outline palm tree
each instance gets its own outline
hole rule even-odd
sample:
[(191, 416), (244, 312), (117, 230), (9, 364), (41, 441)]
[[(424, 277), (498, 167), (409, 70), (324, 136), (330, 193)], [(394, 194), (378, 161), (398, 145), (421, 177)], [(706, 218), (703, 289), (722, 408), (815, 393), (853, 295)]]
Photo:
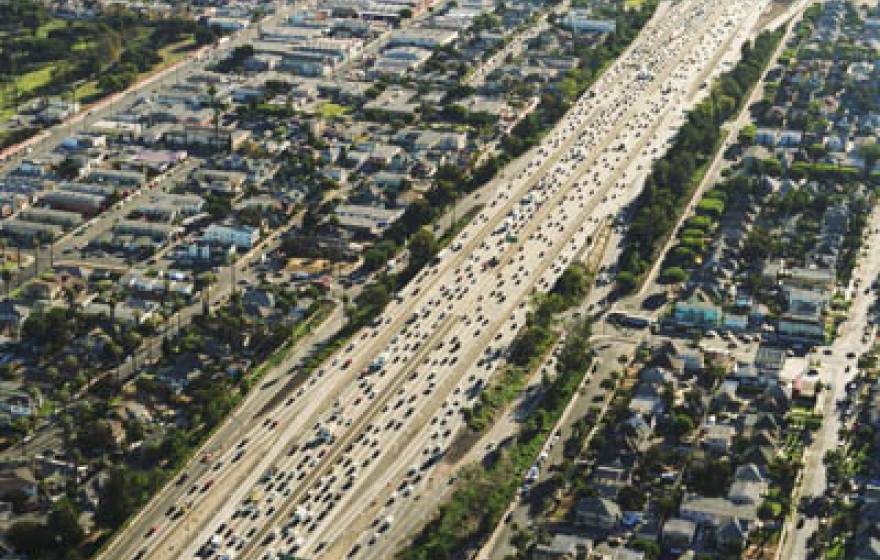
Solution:
[(119, 301), (119, 299), (115, 292), (111, 292), (107, 297), (107, 302), (110, 308), (110, 317), (111, 327), (115, 326), (115, 319), (116, 305)]
[(219, 120), (222, 107), (217, 98), (217, 92), (216, 87), (211, 83), (208, 88), (209, 103), (213, 113), (212, 119), (214, 128), (214, 134), (215, 148), (219, 146)]
[(2, 269), (0, 269), (0, 277), (3, 281), (5, 294), (8, 297), (10, 289), (10, 285), (13, 274), (11, 270), (5, 267)]

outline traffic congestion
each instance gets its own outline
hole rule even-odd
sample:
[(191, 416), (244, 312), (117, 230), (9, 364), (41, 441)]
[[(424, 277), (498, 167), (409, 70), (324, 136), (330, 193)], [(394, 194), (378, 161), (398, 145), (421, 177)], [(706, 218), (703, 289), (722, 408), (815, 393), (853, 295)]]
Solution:
[(682, 115), (688, 93), (699, 86), (701, 75), (732, 39), (746, 15), (763, 10), (767, 0), (742, 0), (728, 3), (692, 0), (666, 6), (593, 88), (579, 100), (538, 147), (524, 157), (518, 171), (487, 195), (484, 208), (440, 255), (399, 292), (383, 314), (347, 344), (276, 409), (253, 418), (223, 453), (201, 455), (196, 466), (177, 480), (178, 499), (162, 521), (149, 529), (135, 558), (276, 558), (280, 552), (335, 557), (343, 540), (343, 557), (362, 558), (385, 545), (412, 503), (425, 491), (448, 488), (454, 479), (433, 480), (434, 471), (465, 421), (462, 411), (472, 405), (504, 360), (505, 350), (527, 320), (531, 295), (550, 290), (559, 276), (591, 244), (599, 226), (608, 216), (615, 217), (639, 190), (641, 177), (675, 132), (659, 125)]

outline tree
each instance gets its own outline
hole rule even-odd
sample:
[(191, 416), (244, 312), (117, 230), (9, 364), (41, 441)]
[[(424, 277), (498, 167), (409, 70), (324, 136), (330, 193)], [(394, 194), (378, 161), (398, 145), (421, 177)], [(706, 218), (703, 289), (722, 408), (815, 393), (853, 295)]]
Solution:
[(365, 287), (357, 299), (358, 303), (373, 307), (380, 307), (385, 305), (389, 298), (389, 292), (386, 286), (380, 283), (374, 283)]
[(80, 165), (76, 160), (70, 157), (66, 157), (56, 165), (55, 171), (60, 178), (67, 180), (72, 180), (78, 178), (80, 171)]
[(880, 159), (880, 144), (875, 143), (871, 144), (865, 144), (861, 146), (859, 151), (861, 156), (865, 161), (865, 166), (866, 174), (870, 175), (875, 165)]
[(575, 263), (568, 267), (560, 276), (554, 285), (553, 292), (559, 294), (565, 301), (567, 305), (571, 305), (583, 298), (586, 294), (588, 282), (587, 273), (585, 267), (579, 263)]
[(548, 332), (544, 327), (538, 326), (532, 326), (516, 337), (511, 344), (509, 351), (509, 358), (512, 363), (519, 366), (525, 366), (539, 351), (541, 346), (547, 339)]
[(45, 527), (41, 523), (34, 521), (21, 521), (13, 524), (7, 533), (7, 538), (17, 552), (22, 553), (30, 557), (36, 558), (40, 556), (45, 552), (47, 545)]
[(195, 35), (195, 39), (198, 45), (206, 45), (212, 43), (216, 40), (216, 35), (210, 27), (200, 25), (196, 27)]
[(620, 489), (617, 500), (621, 508), (628, 511), (637, 511), (642, 509), (646, 499), (644, 494), (636, 488), (630, 485), (627, 485)]
[(82, 449), (85, 454), (97, 454), (104, 453), (116, 447), (113, 431), (110, 424), (107, 420), (100, 419), (86, 422), (82, 425), (77, 435), (77, 440), (78, 446)]
[(782, 513), (782, 507), (778, 502), (766, 500), (759, 506), (757, 513), (760, 519), (764, 520), (768, 520), (776, 518)]
[(632, 543), (631, 548), (635, 550), (644, 552), (646, 560), (657, 560), (660, 556), (661, 550), (659, 545), (655, 542), (643, 539), (637, 539)]
[(627, 271), (622, 271), (617, 275), (616, 280), (619, 287), (622, 291), (627, 293), (632, 291), (636, 287), (637, 281), (635, 276), (633, 272)]
[(95, 519), (100, 525), (113, 529), (120, 526), (134, 510), (136, 505), (134, 489), (130, 487), (129, 477), (126, 470), (122, 467), (112, 470), (98, 493), (98, 510), (95, 515)]
[(414, 271), (419, 269), (433, 258), (437, 251), (437, 242), (432, 232), (427, 228), (423, 227), (413, 234), (408, 244), (409, 250), (409, 268)]
[(2, 496), (2, 500), (12, 504), (12, 508), (14, 513), (19, 515), (23, 513), (28, 509), (29, 497), (27, 493), (20, 489), (13, 489), (6, 493)]
[[(687, 273), (680, 267), (670, 267), (663, 270), (661, 274), (661, 280), (665, 283), (679, 283), (684, 282), (687, 278)], [(681, 247), (681, 249), (688, 250), (687, 248)]]
[(708, 459), (693, 466), (689, 476), (689, 486), (695, 491), (709, 497), (716, 497), (724, 495), (729, 488), (732, 477), (732, 467), (730, 462), (726, 457), (721, 459)]
[(46, 528), (49, 535), (54, 546), (63, 550), (76, 548), (82, 541), (84, 537), (84, 532), (79, 523), (79, 511), (75, 504), (67, 497), (58, 500), (53, 506), (46, 521)]
[(672, 431), (675, 436), (679, 438), (692, 432), (695, 426), (693, 419), (689, 416), (685, 414), (676, 414), (673, 419), (672, 424)]
[(558, 369), (561, 371), (583, 371), (590, 365), (590, 360), (588, 336), (571, 336), (570, 334), (557, 359)]
[(392, 241), (385, 240), (375, 244), (364, 253), (363, 268), (367, 271), (373, 271), (382, 268), (395, 253), (396, 247)]
[[(212, 84), (210, 84), (207, 91), (209, 99), (209, 106), (212, 110), (212, 121), (213, 121), (215, 149), (219, 146), (219, 138), (220, 116), (223, 109), (222, 104), (217, 97), (217, 88)], [(243, 45), (235, 49), (234, 54), (243, 50), (251, 45)], [(251, 46), (251, 51), (254, 49)]]

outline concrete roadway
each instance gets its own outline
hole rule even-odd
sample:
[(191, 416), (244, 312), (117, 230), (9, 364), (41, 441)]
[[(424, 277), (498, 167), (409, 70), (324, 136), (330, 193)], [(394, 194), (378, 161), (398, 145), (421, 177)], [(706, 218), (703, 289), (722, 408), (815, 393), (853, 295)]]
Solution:
[[(355, 532), (351, 524), (353, 520), (348, 518), (342, 520), (338, 520), (333, 526), (345, 528), (343, 529), (345, 530), (337, 532), (344, 532), (346, 537)], [(387, 507), (374, 517), (372, 525), (375, 526), (377, 521), (381, 519), (387, 519), (390, 515), (393, 519), (392, 508)], [(342, 551), (337, 545), (336, 547), (331, 547), (327, 552), (328, 557), (337, 557)], [(380, 503), (384, 500), (376, 498), (374, 491), (369, 497), (373, 499), (368, 504), (375, 506), (375, 504)], [(412, 513), (412, 505), (407, 503), (404, 507), (404, 505), (398, 506), (402, 508), (405, 507), (407, 517), (411, 517)], [(358, 517), (363, 519), (365, 516), (362, 508), (356, 507), (349, 507), (346, 511), (363, 511)], [(383, 548), (376, 548), (375, 554), (377, 557), (381, 557), (388, 552)], [(367, 545), (376, 540), (376, 535), (367, 536), (365, 540)], [(321, 544), (328, 541), (321, 541), (315, 547), (316, 551), (321, 550)], [(412, 492), (408, 485), (403, 488), (404, 495), (408, 492)], [(341, 535), (331, 535), (329, 542), (341, 537)], [(396, 499), (395, 491), (392, 491), (389, 500)], [(409, 438), (403, 438), (403, 441), (409, 441)], [(343, 542), (349, 541), (349, 539), (342, 539)], [(376, 484), (372, 484), (371, 487), (376, 488)], [(561, 271), (562, 267), (561, 265), (557, 268)], [(390, 486), (386, 483), (386, 489)], [(366, 498), (360, 502), (362, 503), (367, 499)], [(397, 467), (401, 467), (400, 463)], [(385, 498), (384, 494), (381, 498)], [(354, 546), (358, 546), (357, 542)], [(405, 468), (405, 464), (402, 466)], [(437, 433), (431, 435), (433, 436)]]
[[(810, 2), (802, 1), (793, 5), (785, 12), (768, 24), (764, 29), (775, 29), (788, 22), (786, 34), (780, 42), (769, 63), (762, 73), (760, 80), (734, 121), (724, 126), (728, 134), (703, 178), (677, 223), (665, 245), (646, 276), (638, 295), (643, 298), (649, 296), (649, 292), (654, 293), (664, 293), (665, 288), (655, 283), (667, 253), (677, 241), (677, 233), (686, 220), (690, 218), (694, 207), (699, 203), (704, 192), (716, 184), (720, 178), (722, 169), (726, 168), (725, 152), (738, 141), (738, 135), (742, 128), (751, 123), (751, 113), (749, 108), (763, 97), (764, 90), (763, 83), (765, 77), (784, 50), (794, 31), (794, 18), (799, 18)], [(756, 29), (752, 36), (756, 37), (761, 30)]]
[[(468, 365), (486, 354), (482, 350), (498, 339), (504, 346), (525, 314), (524, 302), (533, 287), (546, 291), (563, 270), (570, 253), (576, 253), (589, 236), (583, 225), (588, 215), (613, 213), (617, 194), (598, 200), (612, 185), (599, 189), (622, 158), (611, 151), (609, 141), (618, 138), (630, 118), (645, 119), (660, 107), (638, 105), (650, 80), (634, 80), (638, 70), (619, 68), (597, 87), (602, 94), (585, 100), (532, 155), (528, 169), (503, 190), (482, 215), (459, 236), (461, 250), (419, 275), (377, 321), (382, 329), (368, 329), (312, 378), (309, 387), (243, 434), (245, 442), (214, 458), (207, 480), (196, 472), (185, 485), (193, 505), (181, 519), (164, 523), (154, 506), (143, 518), (158, 522), (143, 541), (143, 555), (158, 558), (189, 557), (215, 534), (222, 535), (220, 548), (239, 550), (244, 557), (262, 556), (264, 540), (280, 541), (277, 531), (285, 523), (287, 546), (319, 554), (327, 545), (324, 519), (336, 519), (335, 527), (347, 527), (334, 516), (332, 504), (375, 499), (372, 494), (387, 487), (375, 479), (383, 473), (408, 469), (414, 453), (417, 459), (443, 450), (443, 445), (421, 447), (426, 439), (437, 439), (425, 426), (429, 410), (443, 411), (431, 425), (441, 424), (464, 406), (453, 386), (472, 382), (456, 364)], [(336, 432), (337, 445), (303, 450), (314, 429), (314, 420)], [(585, 155), (583, 149), (595, 149), (589, 163), (600, 163), (591, 183), (569, 184)], [(296, 506), (316, 517), (305, 530), (320, 536), (297, 535), (285, 522)], [(381, 372), (353, 386), (353, 376), (381, 354), (388, 359)], [(271, 469), (284, 479), (273, 482), (285, 488), (279, 497), (256, 484), (262, 473)], [(420, 414), (396, 417), (390, 406), (395, 398), (402, 404), (419, 403)], [(670, 55), (642, 50), (636, 55), (663, 69)], [(242, 503), (256, 490), (263, 494), (244, 519)], [(641, 134), (633, 125), (624, 134), (624, 145), (634, 145)], [(581, 212), (566, 212), (588, 196), (595, 206)], [(492, 257), (505, 266), (498, 276), (492, 266), (483, 267)], [(486, 293), (496, 302), (484, 311), (481, 306)], [(611, 89), (618, 82), (627, 84), (618, 98)], [(433, 346), (441, 341), (456, 349), (450, 353)], [(435, 371), (413, 370), (424, 360)], [(446, 391), (446, 400), (421, 398)], [(126, 534), (127, 542), (135, 542), (138, 535), (133, 529)], [(512, 232), (529, 240), (504, 240)], [(395, 468), (376, 470), (377, 463), (389, 463)], [(406, 423), (408, 437), (395, 436)], [(406, 332), (400, 329), (415, 314)], [(543, 255), (549, 247), (552, 256), (556, 261)], [(681, 35), (671, 43), (682, 44)], [(365, 489), (362, 480), (372, 480)]]
[[(622, 339), (596, 334), (592, 337), (596, 343), (602, 340), (612, 340), (614, 344), (601, 345), (601, 368), (590, 384), (586, 386), (585, 395), (577, 397), (571, 406), (570, 413), (559, 422), (559, 435), (549, 442), (544, 466), (561, 464), (562, 459), (562, 446), (555, 444), (569, 437), (572, 426), (568, 420), (579, 418), (591, 405), (592, 397), (598, 394), (598, 387), (609, 371), (614, 369), (617, 357), (630, 352), (639, 342), (638, 337)], [(722, 60), (727, 59), (730, 53), (738, 53), (740, 45), (748, 35), (759, 13), (753, 12), (751, 16), (740, 20), (736, 33), (732, 34), (706, 68), (695, 77), (685, 97), (692, 106), (700, 102), (699, 85), (710, 76), (718, 73)], [(489, 541), (480, 552), (480, 558), (500, 559), (515, 551), (510, 542), (512, 534), (506, 521), (499, 524), (496, 530), (497, 537)], [(613, 286), (609, 284), (593, 290), (582, 308), (582, 313), (592, 313), (603, 310), (607, 304), (607, 295)], [(656, 125), (652, 139), (653, 144), (662, 146), (670, 137), (663, 132), (677, 129), (675, 119), (678, 115), (668, 111)], [(531, 523), (530, 507), (528, 503), (515, 501), (503, 519), (515, 521), (520, 527)], [(607, 267), (616, 263), (622, 249), (622, 235), (613, 229), (608, 245), (609, 249), (601, 261)], [(641, 185), (647, 174), (646, 170), (637, 174), (636, 182)], [(546, 468), (539, 477), (539, 482), (548, 476)]]
[[(532, 519), (528, 502), (523, 502), (511, 510), (510, 517), (505, 516), (505, 522), (499, 526), (503, 532), (499, 537), (495, 546), (484, 550), (486, 556), (495, 560), (500, 560), (516, 552), (510, 541), (513, 534), (510, 528), (513, 522), (521, 527), (531, 525)], [(597, 342), (601, 340), (610, 340), (615, 343), (603, 345), (605, 355), (601, 361), (602, 367), (594, 379), (591, 387), (602, 380), (609, 363), (613, 366), (618, 356), (627, 353), (627, 345), (634, 347), (639, 341), (597, 334), (592, 338)], [(587, 304), (588, 312), (601, 308), (604, 297), (611, 288), (610, 284), (603, 290), (593, 290)], [(620, 233), (615, 232), (610, 243), (615, 248), (605, 257), (604, 264), (610, 266), (617, 262), (622, 247), (613, 241), (623, 241)], [(559, 465), (562, 461), (562, 446), (553, 445), (544, 465)], [(577, 399), (581, 407), (581, 414), (573, 414), (570, 418), (577, 418), (585, 412), (596, 393), (592, 391)], [(559, 441), (564, 441), (570, 436), (572, 425), (562, 423)], [(732, 129), (739, 130), (743, 124), (744, 118), (742, 115)], [(539, 481), (547, 476), (547, 472), (542, 472)], [(744, 109), (743, 113), (747, 118), (748, 114)], [(642, 293), (637, 298), (641, 300)], [(780, 43), (784, 45), (784, 40)]]
[[(866, 343), (863, 338), (864, 329), (868, 326), (870, 305), (875, 301), (874, 291), (870, 290), (866, 293), (861, 289), (853, 291), (847, 320), (840, 325), (837, 337), (829, 347), (818, 348), (815, 358), (821, 362), (820, 373), (823, 382), (827, 388), (819, 397), (825, 399), (824, 418), (821, 426), (804, 455), (804, 466), (800, 483), (793, 498), (793, 504), (797, 505), (802, 496), (816, 497), (823, 495), (827, 487), (826, 471), (823, 461), (826, 452), (839, 446), (839, 431), (843, 424), (836, 402), (846, 396), (846, 385), (855, 378), (857, 372), (856, 359), (846, 357), (853, 354), (857, 356), (870, 349), (874, 339), (871, 335)], [(863, 288), (870, 286), (880, 273), (880, 253), (871, 249), (880, 246), (880, 208), (875, 208), (866, 230), (871, 232), (863, 245), (868, 252), (860, 258), (853, 275)], [(799, 560), (807, 557), (807, 542), (818, 527), (818, 517), (806, 518), (802, 528), (796, 529), (797, 514), (784, 527), (786, 536), (776, 558)]]
[[(122, 550), (128, 548), (132, 554), (136, 554), (132, 551), (137, 549), (135, 544), (139, 539), (139, 534), (135, 529), (131, 529), (125, 538), (126, 544), (121, 547)], [(358, 344), (358, 349), (364, 348), (364, 354), (370, 354), (375, 355), (381, 346), (378, 344), (369, 346), (362, 342)], [(359, 353), (350, 353), (353, 347), (348, 352), (350, 359), (358, 359), (358, 368), (363, 367), (369, 360), (366, 358), (359, 358)], [(125, 557), (125, 555), (117, 552), (119, 548), (115, 547), (112, 549), (117, 557)], [(451, 261), (443, 264), (446, 270), (451, 266)], [(403, 306), (405, 311), (411, 309), (415, 305)], [(161, 508), (151, 507), (150, 510), (157, 513)], [(396, 326), (399, 326), (403, 321), (399, 317)], [(340, 359), (338, 357), (334, 360), (334, 364), (339, 363)], [(160, 514), (153, 519), (155, 520), (162, 519)], [(384, 338), (381, 342), (387, 341), (390, 336)], [(456, 262), (461, 259), (452, 259)], [(105, 557), (114, 557), (105, 554)], [(136, 535), (132, 540), (131, 535)], [(255, 410), (251, 406), (249, 410)], [(152, 517), (149, 514), (145, 517)], [(339, 385), (344, 385), (344, 381)], [(231, 444), (231, 439), (227, 443)], [(354, 370), (353, 366), (351, 369)]]

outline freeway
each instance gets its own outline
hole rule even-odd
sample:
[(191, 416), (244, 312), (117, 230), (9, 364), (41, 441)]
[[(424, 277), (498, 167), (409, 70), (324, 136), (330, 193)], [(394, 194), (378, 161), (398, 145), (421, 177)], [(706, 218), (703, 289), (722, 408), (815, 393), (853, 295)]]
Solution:
[[(650, 162), (649, 154), (655, 154), (668, 140), (671, 132), (680, 122), (681, 109), (698, 101), (697, 90), (708, 74), (712, 73), (727, 53), (738, 53), (740, 45), (749, 37), (751, 27), (761, 10), (745, 10), (743, 16), (727, 35), (712, 33), (711, 17), (700, 23), (684, 21), (681, 25), (688, 25), (695, 31), (687, 36), (688, 42), (681, 47), (684, 54), (694, 51), (704, 53), (707, 64), (691, 72), (673, 72), (680, 61), (674, 57), (670, 60), (666, 71), (658, 72), (658, 76), (668, 76), (669, 80), (656, 80), (653, 91), (645, 93), (646, 104), (651, 92), (663, 101), (651, 104), (652, 110), (641, 116), (651, 125), (628, 137), (626, 131), (618, 129), (618, 136), (607, 144), (614, 146), (621, 142), (632, 150), (596, 182), (603, 190), (612, 185), (624, 183), (629, 184), (619, 196), (619, 201), (614, 205), (618, 210), (636, 196), (641, 187), (644, 173), (639, 172)], [(431, 511), (431, 504), (436, 504), (449, 489), (442, 485), (427, 489), (419, 495), (420, 501), (411, 500), (396, 506), (396, 512), (388, 508), (380, 514), (406, 517), (403, 526), (410, 528), (398, 533), (399, 543), (390, 535), (384, 539), (386, 544), (368, 547), (364, 557), (382, 558), (391, 556), (397, 545), (406, 541), (419, 519), (425, 520)], [(590, 218), (589, 239), (596, 235), (600, 222)], [(619, 120), (623, 122), (640, 121), (631, 114), (623, 114)], [(558, 264), (565, 265), (575, 257), (570, 253)], [(598, 211), (602, 204), (594, 209), (588, 204), (594, 217), (603, 215)], [(659, 90), (671, 83), (669, 90), (673, 95), (664, 94)], [(353, 525), (345, 522), (346, 533), (351, 534)], [(657, 44), (663, 44), (663, 35), (653, 38)], [(648, 38), (651, 32), (650, 27), (642, 33)], [(668, 26), (668, 33), (674, 33), (675, 26)], [(367, 535), (364, 540), (369, 543), (374, 537)], [(571, 180), (575, 181), (582, 176), (576, 173)], [(595, 302), (604, 298), (590, 297)], [(577, 253), (574, 243), (570, 251)], [(494, 440), (503, 439), (496, 433)], [(620, 181), (621, 176), (629, 181)], [(669, 18), (677, 17), (674, 12)], [(721, 18), (724, 23), (730, 20)]]
[[(577, 104), (515, 172), (490, 184), (495, 193), (481, 214), (454, 240), (451, 253), (421, 272), (376, 319), (278, 408), (258, 417), (244, 419), (235, 441), (186, 470), (187, 478), (169, 494), (178, 500), (166, 513), (152, 506), (126, 535), (113, 557), (186, 558), (224, 553), (241, 558), (273, 557), (275, 550), (326, 557), (354, 556), (376, 545), (392, 528), (406, 498), (416, 495), (427, 482), (461, 420), (461, 412), (502, 361), (503, 351), (526, 320), (531, 294), (550, 289), (558, 276), (590, 240), (596, 223), (617, 212), (632, 184), (628, 170), (633, 154), (642, 154), (647, 130), (671, 103), (681, 103), (677, 95), (708, 64), (741, 17), (763, 7), (764, 0), (743, 0), (722, 6), (708, 0), (692, 0), (665, 7), (630, 49)], [(360, 511), (372, 512), (359, 520), (370, 529), (348, 530)]]
[[(721, 171), (729, 166), (724, 156), (728, 149), (739, 141), (738, 135), (743, 128), (752, 123), (750, 107), (755, 103), (761, 100), (764, 94), (763, 81), (774, 64), (768, 64), (739, 114), (733, 121), (726, 124), (727, 135), (718, 149), (712, 162), (679, 219), (667, 241), (642, 282), (639, 294), (643, 299), (652, 289), (657, 293), (665, 291), (655, 283), (667, 254), (678, 239), (677, 233), (691, 216), (694, 207), (700, 202), (705, 191), (715, 185), (721, 176)], [(794, 22), (812, 2), (808, 0), (802, 0), (795, 3), (762, 28), (772, 30), (787, 24), (786, 31), (771, 59), (775, 62), (785, 50), (795, 28)]]

